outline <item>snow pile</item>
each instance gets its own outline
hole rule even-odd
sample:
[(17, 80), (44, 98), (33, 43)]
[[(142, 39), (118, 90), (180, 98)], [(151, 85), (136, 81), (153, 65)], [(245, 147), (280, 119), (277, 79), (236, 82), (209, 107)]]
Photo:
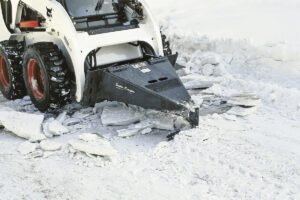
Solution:
[[(212, 82), (213, 86), (204, 92), (200, 93), (196, 91), (191, 91), (193, 95), (193, 99), (198, 96), (201, 100), (201, 94), (207, 93), (226, 98), (230, 98), (233, 95), (240, 93), (250, 93), (254, 94), (260, 99), (262, 104), (267, 104), (279, 110), (285, 109), (291, 119), (300, 116), (299, 112), (295, 112), (299, 103), (300, 95), (300, 76), (299, 63), (296, 61), (288, 61), (278, 60), (274, 54), (267, 55), (258, 48), (252, 45), (245, 40), (241, 41), (229, 40), (213, 40), (198, 34), (191, 35), (179, 33), (174, 31), (168, 33), (173, 48), (180, 52), (179, 63), (187, 67), (180, 71), (182, 78), (186, 85), (190, 82), (195, 83)], [(208, 61), (213, 68), (212, 73), (204, 73), (205, 66)], [(215, 58), (210, 57), (215, 56)]]
[(178, 0), (167, 0), (163, 1), (159, 0), (146, 0), (155, 12), (156, 16), (161, 22), (163, 26), (168, 28), (168, 31), (174, 31), (183, 33), (198, 33), (202, 35), (207, 35), (213, 39), (218, 39), (229, 38), (234, 41), (247, 39), (247, 42), (259, 47), (260, 51), (264, 51), (267, 54), (271, 53), (282, 59), (300, 59), (300, 53), (299, 49), (300, 43), (300, 29), (298, 25), (300, 3), (298, 0), (228, 0), (225, 1), (221, 0), (190, 0), (186, 1)]

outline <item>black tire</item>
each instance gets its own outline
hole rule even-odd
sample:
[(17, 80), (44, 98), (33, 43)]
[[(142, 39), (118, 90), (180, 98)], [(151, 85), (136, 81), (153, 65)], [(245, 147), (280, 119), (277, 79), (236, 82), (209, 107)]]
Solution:
[(162, 38), (162, 42), (164, 54), (166, 56), (172, 55), (172, 51), (170, 46), (170, 42), (167, 40), (167, 36), (161, 33)]
[[(43, 42), (29, 46), (24, 55), (23, 74), (27, 91), (33, 103), (40, 111), (44, 112), (46, 111), (53, 112), (70, 102), (71, 96), (71, 85), (70, 78), (63, 54), (62, 54), (56, 44)], [(36, 69), (38, 67), (32, 67), (32, 62), (35, 61), (39, 68), (39, 75), (37, 75), (38, 71), (32, 69), (32, 68)]]
[[(26, 95), (26, 89), (24, 85), (24, 82), (22, 74), (22, 70), (23, 70), (22, 66), (24, 50), (24, 47), (22, 42), (12, 41), (4, 41), (0, 43), (0, 89), (4, 97), (10, 100), (12, 100), (22, 98)], [(2, 71), (5, 67), (5, 73)], [(7, 75), (3, 76), (2, 72)]]

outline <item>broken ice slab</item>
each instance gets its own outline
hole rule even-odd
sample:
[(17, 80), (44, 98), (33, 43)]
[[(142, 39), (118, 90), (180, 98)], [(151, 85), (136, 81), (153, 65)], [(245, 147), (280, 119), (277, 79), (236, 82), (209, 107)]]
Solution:
[(101, 156), (110, 158), (118, 155), (118, 153), (111, 145), (108, 141), (101, 138), (95, 135), (91, 134), (87, 134), (79, 136), (79, 140), (73, 141), (69, 141), (69, 145), (75, 150), (81, 152), (92, 155)]
[(244, 107), (236, 106), (232, 108), (227, 112), (227, 114), (234, 115), (238, 116), (243, 117), (253, 114), (257, 111), (257, 107), (246, 108)]
[(216, 82), (210, 81), (205, 81), (195, 80), (191, 80), (193, 81), (189, 81), (185, 83), (184, 82), (184, 87), (185, 85), (186, 89), (190, 90), (194, 90), (207, 89), (213, 86), (213, 84), (217, 83)]
[(195, 105), (200, 107), (203, 103), (204, 102), (204, 98), (203, 100), (201, 93), (199, 96), (199, 94), (197, 95), (193, 95), (192, 98), (193, 102), (194, 100)]
[(99, 138), (100, 137), (96, 134), (88, 133), (84, 133), (80, 135), (79, 134), (78, 138), (83, 141), (88, 142), (94, 142), (98, 140)]
[(63, 125), (68, 126), (72, 126), (80, 123), (81, 121), (81, 119), (79, 118), (70, 118), (66, 119), (63, 123)]
[(34, 141), (42, 140), (46, 138), (44, 134), (42, 133), (41, 128), (44, 119), (44, 115), (37, 114), (33, 114), (18, 112), (10, 110), (11, 111), (0, 111), (0, 123), (9, 131), (20, 137)]
[(144, 114), (136, 110), (132, 107), (128, 107), (125, 105), (122, 104), (117, 106), (112, 107), (110, 106), (104, 107), (101, 117), (102, 124), (106, 126), (124, 126), (129, 125), (133, 123), (139, 122), (144, 116)]
[(153, 124), (153, 128), (164, 130), (174, 130), (174, 125), (176, 118), (176, 117), (171, 114), (165, 113), (160, 112), (152, 110), (147, 110), (146, 115), (148, 121), (152, 124)]
[(240, 106), (251, 107), (257, 106), (261, 104), (261, 99), (259, 98), (254, 94), (249, 93), (246, 93), (242, 94), (237, 94), (230, 96), (230, 97), (228, 101), (229, 104)]
[[(149, 122), (145, 121), (140, 123), (131, 125), (126, 129), (117, 130), (118, 136), (121, 137), (130, 137), (138, 134), (143, 132), (143, 134), (149, 133), (149, 128), (151, 133), (151, 131), (153, 126), (154, 125)], [(147, 128), (147, 131), (143, 131), (146, 130)]]
[(61, 115), (60, 113), (56, 119), (58, 121), (61, 123), (63, 123), (68, 117), (67, 112), (62, 112)]
[(54, 121), (49, 122), (48, 126), (48, 130), (52, 135), (56, 136), (60, 136), (69, 132), (68, 128), (66, 128), (66, 127), (62, 125), (62, 123), (56, 120), (52, 120)]
[(105, 101), (95, 104), (94, 109), (93, 107), (93, 112), (96, 113), (97, 113), (101, 114), (104, 108), (107, 107), (112, 107), (121, 106), (123, 103), (118, 102), (114, 101), (110, 102), (112, 101)]

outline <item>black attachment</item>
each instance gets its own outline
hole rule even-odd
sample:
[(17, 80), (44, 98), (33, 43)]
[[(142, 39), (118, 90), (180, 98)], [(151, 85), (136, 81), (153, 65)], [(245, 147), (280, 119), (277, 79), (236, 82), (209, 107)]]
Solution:
[(176, 51), (176, 54), (169, 55), (167, 56), (171, 64), (175, 67), (176, 66), (176, 62), (178, 57), (178, 53)]
[(200, 109), (199, 108), (195, 108), (195, 111), (190, 111), (189, 115), (188, 120), (192, 126), (194, 128), (199, 125), (199, 119), (200, 111), (199, 113)]
[(92, 106), (96, 103), (105, 100), (114, 101), (118, 101), (139, 106), (146, 108), (165, 111), (173, 110), (178, 111), (186, 111), (185, 104), (191, 101), (191, 98), (172, 66), (167, 57), (151, 59), (148, 61), (144, 61), (122, 64), (118, 66), (109, 66), (93, 69), (87, 68), (86, 80), (84, 94), (83, 105), (88, 106)]
[(105, 100), (112, 101), (117, 101), (143, 107), (147, 109), (152, 109), (162, 111), (175, 111), (176, 114), (183, 115), (191, 124), (194, 127), (198, 125), (199, 113), (198, 108), (193, 113), (185, 106), (191, 102), (191, 98), (178, 76), (168, 57), (160, 57), (147, 60), (135, 60), (131, 62), (123, 63), (95, 68), (91, 68), (88, 62), (85, 63), (86, 73), (86, 79), (84, 91), (84, 97), (82, 103), (85, 106), (93, 106), (97, 103)]

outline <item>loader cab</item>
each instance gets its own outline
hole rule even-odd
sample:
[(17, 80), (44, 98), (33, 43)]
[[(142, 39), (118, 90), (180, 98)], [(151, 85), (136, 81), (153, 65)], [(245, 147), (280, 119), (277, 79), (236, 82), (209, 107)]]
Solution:
[[(70, 17), (77, 31), (82, 31), (87, 32), (91, 35), (131, 29), (138, 28), (138, 20), (129, 16), (126, 12), (124, 3), (118, 3), (120, 2), (124, 2), (124, 0), (114, 1), (116, 0), (84, 0), (86, 1), (78, 0), (56, 0), (63, 5)], [(128, 7), (130, 11), (131, 8)]]

